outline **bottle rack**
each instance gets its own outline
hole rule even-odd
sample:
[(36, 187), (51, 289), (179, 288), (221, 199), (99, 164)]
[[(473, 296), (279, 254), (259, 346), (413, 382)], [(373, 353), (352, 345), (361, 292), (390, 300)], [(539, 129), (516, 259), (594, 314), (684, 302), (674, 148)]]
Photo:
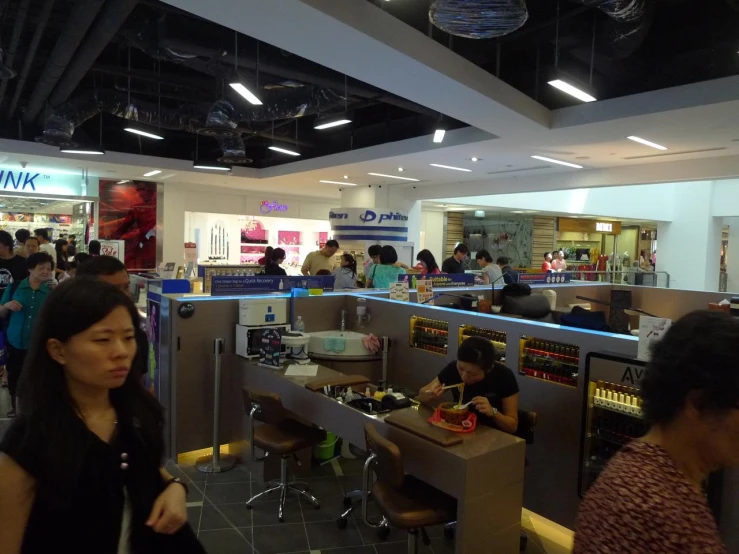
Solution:
[(627, 443), (644, 435), (648, 429), (642, 417), (640, 393), (637, 388), (600, 380), (596, 381), (591, 380), (588, 384), (587, 418), (586, 423), (581, 493), (585, 492), (593, 483), (610, 459)]
[(521, 337), (520, 343), (519, 368), (519, 374), (539, 379), (576, 387), (580, 360), (578, 346), (530, 337)]
[(505, 332), (469, 325), (460, 325), (458, 339), (460, 345), (466, 338), (473, 337), (481, 337), (490, 340), (495, 348), (498, 358), (501, 362), (505, 362), (507, 340)]
[(410, 317), (410, 346), (419, 349), (446, 356), (448, 352), (448, 323), (443, 321), (414, 316)]

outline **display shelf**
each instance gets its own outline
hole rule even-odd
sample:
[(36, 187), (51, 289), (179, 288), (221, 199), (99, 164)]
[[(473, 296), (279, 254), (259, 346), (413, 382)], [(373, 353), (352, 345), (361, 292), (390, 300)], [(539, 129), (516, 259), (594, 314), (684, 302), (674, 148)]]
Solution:
[(410, 346), (419, 349), (446, 356), (448, 352), (448, 323), (443, 321), (414, 316), (410, 317)]
[(489, 340), (494, 346), (498, 358), (501, 362), (505, 362), (507, 340), (505, 332), (495, 330), (488, 328), (479, 327), (470, 325), (461, 325), (458, 334), (458, 341), (460, 345), (468, 337), (480, 337)]
[(519, 374), (534, 378), (569, 386), (576, 387), (580, 362), (578, 346), (530, 337), (520, 337)]

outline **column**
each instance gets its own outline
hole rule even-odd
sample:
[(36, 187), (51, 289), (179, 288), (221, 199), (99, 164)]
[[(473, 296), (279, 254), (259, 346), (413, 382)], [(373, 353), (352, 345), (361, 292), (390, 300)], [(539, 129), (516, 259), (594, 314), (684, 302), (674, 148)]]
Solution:
[[(657, 249), (657, 270), (670, 273), (670, 288), (707, 291), (718, 291), (719, 280), (722, 218), (712, 216), (713, 182), (709, 181), (680, 183), (674, 185), (672, 199), (665, 199), (673, 204), (672, 222), (658, 224)], [(634, 257), (638, 259), (638, 252)]]
[(733, 217), (731, 218), (724, 218), (724, 224), (729, 225), (729, 230), (727, 254), (727, 292), (739, 292), (739, 217)]

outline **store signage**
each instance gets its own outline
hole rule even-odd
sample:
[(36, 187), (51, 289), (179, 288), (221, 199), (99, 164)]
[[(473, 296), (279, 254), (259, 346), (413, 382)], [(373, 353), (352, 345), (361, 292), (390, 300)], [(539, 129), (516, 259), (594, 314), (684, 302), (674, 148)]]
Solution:
[(39, 173), (22, 171), (18, 172), (7, 170), (0, 170), (0, 183), (3, 183), (3, 189), (8, 189), (9, 185), (14, 190), (27, 190), (36, 191), (36, 179), (49, 179), (50, 175), (42, 175)]
[(279, 204), (278, 202), (274, 201), (263, 200), (260, 205), (260, 212), (266, 215), (272, 212), (288, 212), (288, 205), (284, 204)]
[(589, 219), (558, 218), (557, 229), (561, 232), (590, 233), (600, 233), (620, 235), (622, 226), (621, 222), (615, 221), (610, 222), (606, 221), (597, 221)]
[(604, 232), (609, 233), (613, 232), (613, 223), (596, 222), (596, 232)]
[(412, 289), (418, 289), (418, 281), (424, 281), (431, 282), (433, 289), (445, 287), (469, 286), (474, 285), (474, 274), (463, 273), (465, 274), (404, 274), (398, 276), (398, 281), (403, 282), (409, 282)]
[[(63, 173), (55, 173), (52, 169), (47, 173), (32, 171), (8, 169), (0, 168), (0, 189), (7, 191), (13, 191), (31, 193), (42, 193), (46, 194), (79, 196), (85, 194), (83, 187), (84, 183), (81, 174)], [(97, 181), (97, 178), (89, 178), (93, 180)]]
[(286, 292), (294, 288), (332, 290), (335, 278), (333, 275), (329, 276), (258, 276), (212, 276), (211, 281), (211, 296), (226, 296), (250, 294), (257, 292)]
[(376, 241), (407, 242), (409, 213), (398, 210), (385, 210), (373, 208), (340, 208), (329, 211), (329, 220), (333, 233), (333, 238), (346, 241)]
[(519, 273), (519, 283), (534, 284), (558, 284), (569, 283), (571, 280), (571, 273)]
[(640, 384), (646, 368), (641, 367), (637, 367), (627, 366), (625, 370), (621, 379), (621, 383), (628, 383), (633, 386)]

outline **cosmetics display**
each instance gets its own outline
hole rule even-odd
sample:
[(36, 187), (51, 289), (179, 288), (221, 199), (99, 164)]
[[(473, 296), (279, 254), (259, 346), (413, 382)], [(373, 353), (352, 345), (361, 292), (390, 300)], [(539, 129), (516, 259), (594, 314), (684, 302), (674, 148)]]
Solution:
[(208, 260), (216, 261), (217, 260), (228, 260), (230, 252), (229, 236), (224, 224), (222, 221), (218, 221), (210, 230), (210, 234), (209, 253)]
[(573, 345), (530, 337), (521, 337), (519, 374), (531, 377), (576, 387), (579, 368), (579, 347)]
[(506, 355), (506, 334), (507, 333), (486, 328), (469, 325), (461, 325), (459, 331), (459, 343), (461, 344), (467, 337), (480, 337), (491, 341), (496, 351), (496, 353), (500, 362), (504, 362)]
[(246, 264), (244, 265), (198, 265), (198, 277), (203, 279), (203, 292), (208, 293), (211, 291), (212, 276), (252, 276), (262, 271), (263, 268), (257, 264)]
[(446, 356), (448, 351), (448, 323), (444, 321), (412, 316), (410, 319), (410, 345), (415, 348)]
[(590, 353), (587, 358), (585, 374), (586, 380), (584, 410), (584, 434), (581, 440), (581, 467), (579, 483), (579, 494), (583, 495), (596, 479), (607, 463), (625, 444), (644, 435), (647, 429), (642, 416), (642, 401), (640, 395), (639, 383), (644, 373), (645, 362), (633, 359), (598, 353)]

